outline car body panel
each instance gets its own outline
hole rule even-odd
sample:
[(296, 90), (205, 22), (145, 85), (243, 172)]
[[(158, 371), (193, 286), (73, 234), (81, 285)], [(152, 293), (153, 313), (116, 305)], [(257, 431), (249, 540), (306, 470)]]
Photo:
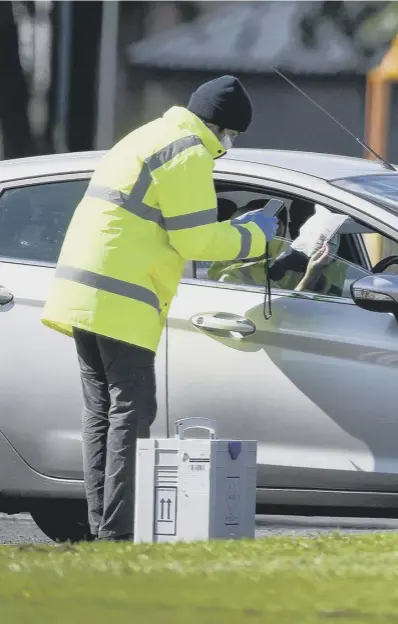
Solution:
[[(40, 321), (41, 312), (54, 275), (54, 268), (2, 262), (0, 266), (0, 283), (14, 294), (14, 302), (0, 308), (0, 340), (2, 347), (2, 357), (0, 361), (0, 430), (28, 465), (36, 471), (48, 476), (72, 479), (82, 479), (81, 427), (82, 400), (78, 364), (73, 340), (44, 326)], [(158, 383), (157, 387), (159, 407), (158, 414), (153, 430), (159, 436), (167, 436), (165, 347), (166, 337), (163, 335), (156, 361)]]
[(9, 501), (15, 499), (25, 499), (25, 506), (19, 509), (15, 504), (10, 507), (17, 511), (29, 509), (29, 499), (60, 498), (83, 499), (85, 495), (84, 486), (82, 479), (64, 479), (49, 477), (38, 472), (29, 466), (21, 455), (14, 448), (4, 435), (0, 431), (0, 511), (8, 510)]
[[(216, 287), (202, 283), (200, 287), (193, 284), (184, 284), (171, 307), (169, 316), (168, 355), (169, 412), (171, 420), (183, 418), (188, 411), (191, 416), (216, 418), (220, 436), (236, 439), (254, 439), (258, 440), (259, 487), (321, 487), (326, 484), (316, 480), (318, 470), (333, 471), (328, 483), (335, 489), (349, 487), (355, 489), (358, 484), (357, 473), (398, 474), (398, 451), (396, 445), (398, 430), (398, 412), (394, 409), (396, 392), (395, 383), (398, 364), (398, 325), (393, 315), (371, 314), (348, 302), (334, 302), (274, 293), (272, 318), (266, 322), (263, 316), (263, 293), (255, 292)], [(250, 319), (258, 330), (251, 336), (243, 338), (225, 338), (194, 328), (190, 320), (194, 315), (210, 313), (234, 314)], [(284, 471), (272, 472), (268, 480), (267, 466), (284, 467)], [(378, 383), (376, 393), (373, 381), (376, 375)]]

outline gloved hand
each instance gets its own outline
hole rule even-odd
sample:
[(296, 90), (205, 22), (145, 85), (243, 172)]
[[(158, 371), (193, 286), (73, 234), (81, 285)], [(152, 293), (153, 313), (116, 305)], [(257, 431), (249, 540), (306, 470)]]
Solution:
[(256, 211), (251, 211), (233, 219), (232, 218), (232, 223), (237, 225), (241, 225), (253, 222), (258, 225), (263, 232), (266, 238), (267, 242), (271, 241), (275, 237), (278, 226), (278, 219), (274, 216), (266, 216), (262, 210), (254, 210)]

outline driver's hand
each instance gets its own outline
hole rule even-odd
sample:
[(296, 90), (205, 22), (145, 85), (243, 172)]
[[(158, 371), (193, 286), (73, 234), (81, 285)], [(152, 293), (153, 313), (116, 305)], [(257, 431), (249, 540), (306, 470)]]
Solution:
[(307, 276), (313, 275), (318, 272), (321, 272), (323, 268), (329, 264), (331, 259), (330, 247), (326, 242), (322, 247), (313, 254), (309, 260), (306, 271)]

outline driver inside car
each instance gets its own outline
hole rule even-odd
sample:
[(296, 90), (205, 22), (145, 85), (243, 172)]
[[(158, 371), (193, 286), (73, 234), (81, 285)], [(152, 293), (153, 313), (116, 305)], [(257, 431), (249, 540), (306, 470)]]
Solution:
[[(339, 234), (335, 235), (329, 244), (324, 245), (307, 261), (306, 266), (293, 254), (288, 254), (291, 240), (287, 239), (288, 229), (295, 239), (303, 222), (294, 227), (295, 232), (292, 231), (292, 224), (293, 220), (289, 220), (289, 213), (285, 205), (278, 214), (278, 228), (276, 236), (269, 244), (269, 253), (271, 264), (269, 271), (272, 286), (288, 290), (303, 291), (311, 291), (334, 296), (341, 296), (345, 282), (346, 266), (333, 255), (333, 251), (339, 248)], [(265, 259), (261, 257), (247, 262), (213, 262), (208, 271), (208, 277), (213, 280), (228, 283), (263, 286), (265, 282)], [(239, 210), (239, 214), (249, 211), (263, 209), (265, 200), (261, 198), (250, 201), (243, 210)], [(221, 208), (223, 199), (219, 198), (219, 205)]]

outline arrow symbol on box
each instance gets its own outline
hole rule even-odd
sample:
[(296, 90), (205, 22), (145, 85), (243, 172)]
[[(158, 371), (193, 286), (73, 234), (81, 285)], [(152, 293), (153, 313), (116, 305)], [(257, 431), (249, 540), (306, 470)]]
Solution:
[(160, 501), (161, 506), (160, 519), (163, 520), (164, 518), (164, 506), (166, 501), (165, 501), (163, 497)]
[(167, 519), (170, 520), (171, 520), (171, 506), (172, 502), (170, 498), (166, 501), (167, 507)]

